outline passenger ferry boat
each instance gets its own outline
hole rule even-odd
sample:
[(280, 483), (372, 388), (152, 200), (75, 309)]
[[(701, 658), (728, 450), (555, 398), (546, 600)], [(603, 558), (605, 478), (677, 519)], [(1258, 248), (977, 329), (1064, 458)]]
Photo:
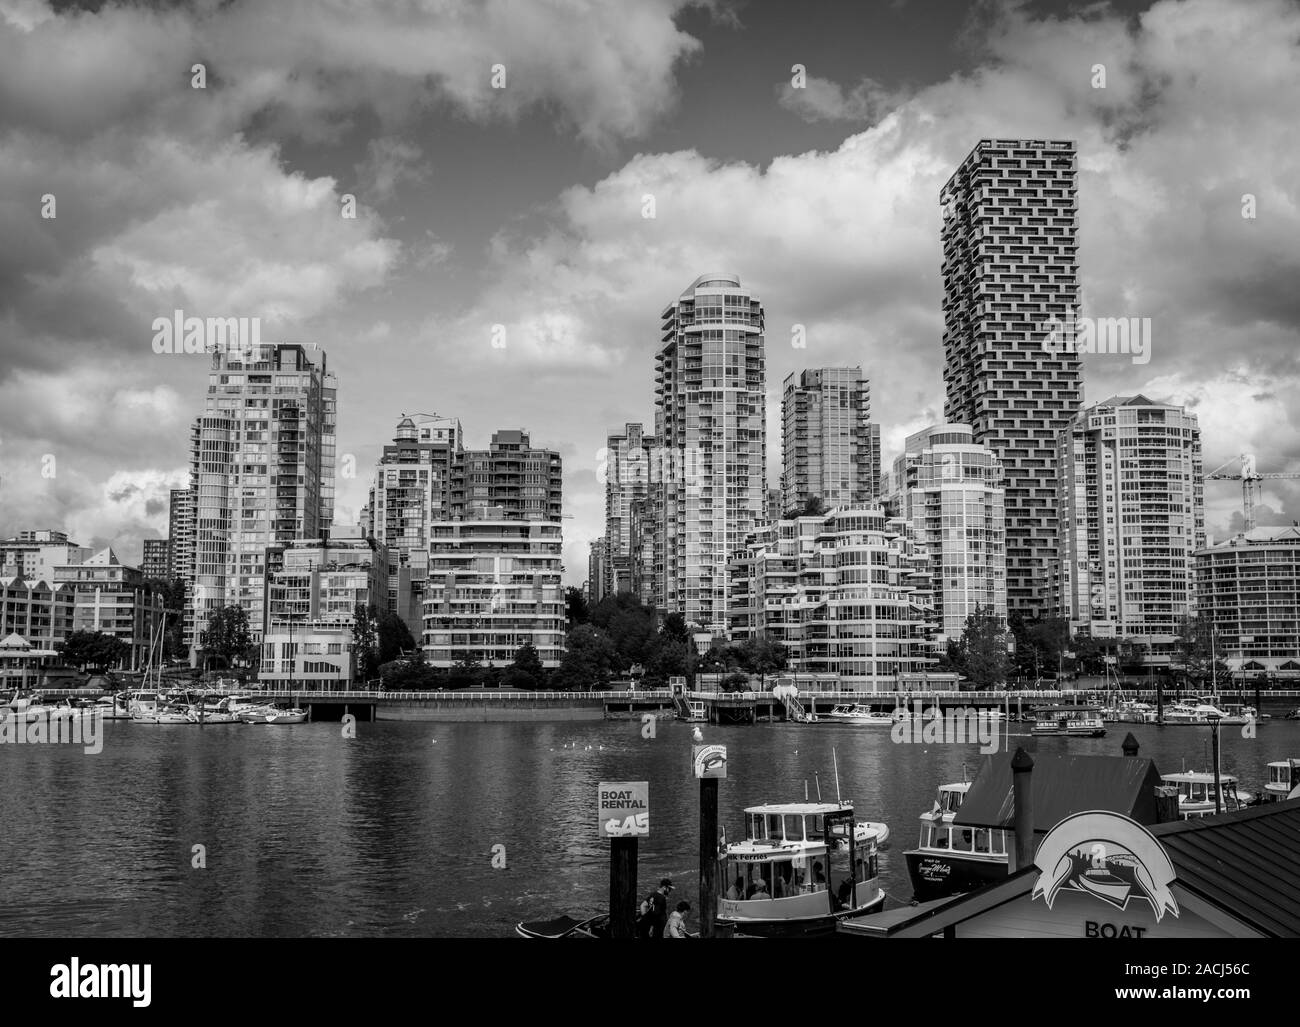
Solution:
[[(1216, 815), (1215, 800), (1214, 773), (1206, 772), (1183, 772), (1161, 776), (1164, 782), (1179, 787), (1179, 814), (1182, 819), (1191, 819)], [(1250, 804), (1251, 795), (1238, 793), (1236, 787), (1237, 778), (1232, 775), (1220, 773), (1219, 778), (1222, 792), (1221, 811), (1225, 813), (1243, 809)]]
[(833, 934), (837, 922), (881, 910), (886, 896), (878, 880), (878, 841), (888, 833), (884, 825), (857, 821), (851, 804), (806, 802), (749, 807), (745, 811), (745, 840), (722, 847), (717, 924), (732, 928), (736, 934), (765, 937), (801, 937)]
[(901, 706), (890, 713), (875, 712), (869, 706), (858, 704), (842, 704), (834, 707), (825, 718), (833, 722), (848, 723), (865, 726), (891, 726), (895, 723), (911, 719), (911, 713)]
[(1036, 736), (1058, 736), (1103, 737), (1106, 733), (1100, 709), (1096, 707), (1075, 705), (1042, 707), (1035, 711), (1035, 721), (1032, 728), (1032, 734)]
[(921, 829), (918, 847), (904, 853), (916, 900), (925, 901), (947, 897), (976, 889), (1007, 876), (1009, 867), (1006, 830), (982, 828), (974, 829), (953, 827), (953, 821), (970, 787), (970, 782), (941, 784), (933, 808), (921, 815)]
[(1267, 765), (1268, 779), (1261, 797), (1261, 801), (1279, 801), (1286, 800), (1292, 791), (1300, 785), (1300, 760), (1292, 759), (1271, 762)]

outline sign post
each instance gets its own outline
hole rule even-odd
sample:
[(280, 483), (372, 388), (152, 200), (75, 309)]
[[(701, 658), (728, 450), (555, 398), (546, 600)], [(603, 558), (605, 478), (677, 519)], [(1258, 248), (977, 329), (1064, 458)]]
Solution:
[(600, 782), (598, 786), (598, 829), (600, 838), (610, 838), (610, 937), (633, 939), (636, 901), (638, 838), (649, 836), (649, 795), (648, 782)]
[[(699, 915), (700, 938), (714, 938), (717, 901), (718, 831), (718, 781), (726, 776), (726, 746), (695, 744), (692, 750), (693, 772), (700, 782)], [(697, 742), (700, 736), (697, 728)]]

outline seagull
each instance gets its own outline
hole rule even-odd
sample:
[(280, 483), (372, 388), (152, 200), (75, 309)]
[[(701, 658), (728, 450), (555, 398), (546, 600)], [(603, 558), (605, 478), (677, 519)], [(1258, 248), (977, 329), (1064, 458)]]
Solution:
[(702, 733), (698, 726), (696, 726), (693, 731), (692, 740), (698, 744), (704, 741)]

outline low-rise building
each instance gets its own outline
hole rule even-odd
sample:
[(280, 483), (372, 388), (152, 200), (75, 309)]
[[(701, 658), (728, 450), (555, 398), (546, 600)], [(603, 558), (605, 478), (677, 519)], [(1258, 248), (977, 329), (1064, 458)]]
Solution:
[(122, 663), (130, 669), (139, 670), (147, 663), (152, 643), (165, 615), (164, 597), (151, 589), (140, 569), (121, 563), (111, 548), (106, 548), (81, 561), (54, 568), (52, 584), (70, 586), (74, 596), (72, 631), (99, 632), (119, 638), (130, 647), (129, 655)]

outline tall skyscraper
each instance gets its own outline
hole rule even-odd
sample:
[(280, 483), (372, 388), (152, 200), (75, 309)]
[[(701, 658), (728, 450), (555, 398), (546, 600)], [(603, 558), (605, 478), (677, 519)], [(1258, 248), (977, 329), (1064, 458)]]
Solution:
[[(193, 587), (195, 552), (194, 493), (191, 488), (171, 490), (169, 506), (169, 556), (168, 579), (183, 581), (185, 591), (182, 620), (183, 626), (183, 636), (187, 641), (192, 638), (194, 630)], [(196, 421), (191, 433), (191, 446), (196, 442), (201, 418)]]
[[(599, 595), (632, 591), (633, 569), (632, 504), (649, 498), (652, 485), (658, 478), (657, 444), (654, 435), (645, 435), (641, 423), (627, 423), (622, 432), (610, 432), (607, 437), (605, 471), (606, 529), (601, 567), (604, 575), (599, 583)], [(597, 582), (591, 582), (592, 593), (597, 594)]]
[(860, 367), (810, 369), (786, 377), (782, 405), (783, 437), (783, 502), (785, 510), (801, 508), (810, 497), (820, 497), (827, 509), (838, 507), (864, 507), (872, 504), (879, 492), (879, 436), (870, 423), (870, 384)]
[(327, 372), (325, 354), (316, 345), (261, 344), (248, 351), (213, 352), (205, 409), (192, 438), (191, 481), (195, 496), (195, 558), (189, 645), (198, 646), (210, 614), (226, 605), (240, 605), (246, 610), (254, 642), (260, 644), (263, 626), (266, 548), (298, 539), (327, 538), (334, 514), (336, 380)]
[(402, 416), (396, 427), (392, 444), (385, 446), (375, 471), (361, 519), (363, 534), (388, 548), (386, 610), (402, 617), (416, 638), (422, 629), (422, 593), (427, 575), (429, 542), (433, 523), (452, 519), (453, 476), (462, 454), (462, 430), (459, 420), (431, 415)]
[(720, 636), (727, 632), (728, 561), (763, 520), (766, 508), (764, 309), (734, 275), (713, 273), (700, 276), (662, 313), (662, 345), (656, 356), (656, 436), (667, 453), (663, 485), (654, 489), (659, 523), (656, 545), (656, 604), (666, 611), (682, 613), (688, 622)]
[(1047, 344), (1048, 321), (1074, 318), (1079, 304), (1077, 246), (1077, 173), (1075, 145), (1069, 141), (980, 140), (942, 190), (945, 418), (973, 426), (975, 441), (989, 447), (1004, 466), (1005, 482), (1008, 610), (1038, 616), (1054, 604), (1050, 576), (1059, 543), (1056, 512), (1057, 438), (1083, 402), (1079, 355)]
[(931, 426), (906, 438), (904, 453), (894, 460), (886, 509), (909, 525), (918, 556), (924, 557), (925, 578), (917, 587), (930, 593), (934, 627), (933, 640), (940, 656), (946, 651), (946, 642), (960, 638), (968, 616), (978, 607), (988, 608), (1006, 625), (1007, 610), (1002, 470), (991, 450), (974, 442), (972, 430), (968, 425), (947, 424)]
[(1113, 397), (1079, 412), (1059, 438), (1059, 460), (1062, 474), (1059, 495), (1061, 534), (1060, 608), (1073, 627), (1099, 637), (1131, 639), (1143, 647), (1140, 653), (1149, 663), (1168, 665), (1174, 656), (1182, 620), (1192, 612), (1195, 598), (1194, 554), (1205, 546), (1201, 444), (1197, 417), (1180, 407), (1155, 403), (1139, 395)]

